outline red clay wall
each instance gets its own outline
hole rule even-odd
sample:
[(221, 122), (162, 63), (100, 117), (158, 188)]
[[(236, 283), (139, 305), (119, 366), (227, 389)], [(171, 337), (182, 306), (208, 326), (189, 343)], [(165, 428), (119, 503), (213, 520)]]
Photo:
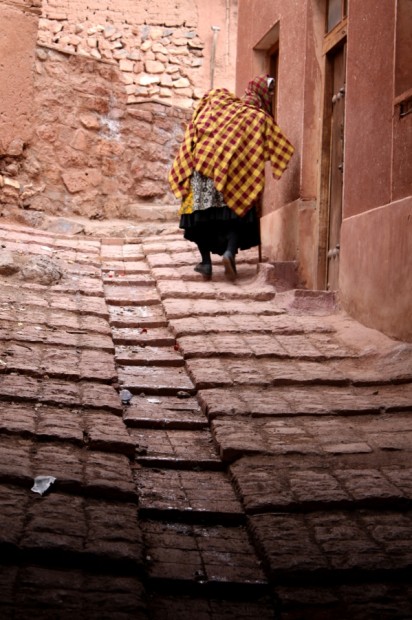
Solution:
[(21, 190), (19, 178), (24, 171), (25, 163), (24, 153), (33, 135), (33, 102), (34, 98), (33, 69), (33, 64), (37, 34), (38, 15), (40, 0), (27, 0), (14, 8), (11, 4), (0, 4), (0, 209), (3, 205), (19, 202)]
[[(398, 1), (394, 0), (349, 0), (349, 22), (347, 40), (347, 68), (343, 211), (339, 295), (344, 308), (358, 319), (395, 337), (412, 340), (412, 203), (412, 114), (400, 117), (399, 87), (395, 92), (395, 50), (399, 55), (399, 42), (395, 45)], [(265, 55), (275, 40), (279, 40), (279, 93), (277, 121), (297, 148), (292, 164), (279, 183), (268, 176), (264, 199), (264, 216), (262, 220), (262, 241), (264, 253), (272, 261), (298, 260), (301, 283), (309, 287), (317, 287), (317, 275), (319, 232), (319, 204), (323, 74), (325, 63), (323, 52), (325, 0), (315, 0), (283, 2), (279, 0), (240, 0), (237, 71), (237, 87), (239, 94), (253, 74), (265, 72)], [(401, 81), (405, 89), (405, 75), (410, 75), (410, 42), (405, 47)], [(408, 30), (403, 14), (401, 32), (412, 32), (412, 19)], [(408, 92), (412, 97), (412, 82)]]
[(239, 3), (238, 55), (237, 60), (237, 90), (240, 95), (251, 76), (267, 72), (266, 60), (268, 51), (264, 49), (266, 39), (268, 49), (273, 42), (269, 34), (278, 30), (279, 53), (277, 122), (294, 145), (296, 150), (288, 169), (280, 181), (274, 181), (268, 173), (264, 197), (264, 208), (262, 222), (262, 240), (263, 252), (270, 260), (285, 261), (299, 260), (300, 281), (307, 286), (314, 287), (316, 276), (316, 246), (313, 241), (317, 234), (317, 223), (316, 200), (318, 176), (318, 156), (320, 133), (322, 75), (320, 58), (322, 37), (317, 36), (324, 23), (316, 2), (304, 0), (296, 2), (245, 0)]
[(360, 3), (352, 0), (349, 13), (344, 192), (340, 277), (340, 298), (345, 309), (364, 323), (395, 337), (412, 341), (412, 197), (412, 114), (401, 118), (394, 94), (395, 58), (394, 34), (396, 30), (396, 3), (392, 0), (364, 0)]

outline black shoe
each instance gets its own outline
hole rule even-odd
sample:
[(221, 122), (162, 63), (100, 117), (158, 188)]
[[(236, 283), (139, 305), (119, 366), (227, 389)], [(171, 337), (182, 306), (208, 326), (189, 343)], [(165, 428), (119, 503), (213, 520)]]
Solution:
[(224, 266), (225, 272), (226, 277), (231, 281), (235, 280), (237, 276), (236, 264), (235, 263), (235, 258), (230, 251), (227, 250), (223, 255), (222, 260)]
[(206, 279), (210, 279), (212, 275), (212, 264), (210, 263), (202, 263), (202, 262), (197, 264), (194, 268), (195, 271), (202, 274), (205, 280)]

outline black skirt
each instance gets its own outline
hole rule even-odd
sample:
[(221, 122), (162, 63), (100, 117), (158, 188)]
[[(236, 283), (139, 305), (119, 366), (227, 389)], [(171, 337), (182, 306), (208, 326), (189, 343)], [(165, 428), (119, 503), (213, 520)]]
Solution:
[(226, 251), (229, 236), (234, 232), (237, 232), (238, 249), (243, 250), (260, 245), (260, 224), (255, 205), (242, 217), (237, 216), (228, 206), (221, 207), (212, 207), (204, 210), (196, 211), (190, 214), (183, 214), (180, 219), (179, 227), (184, 230), (184, 238), (191, 241), (215, 254), (222, 255)]

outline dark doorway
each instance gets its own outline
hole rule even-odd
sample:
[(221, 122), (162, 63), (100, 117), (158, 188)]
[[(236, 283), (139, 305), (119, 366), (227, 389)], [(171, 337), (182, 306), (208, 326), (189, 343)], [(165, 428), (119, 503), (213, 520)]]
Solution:
[(344, 133), (345, 111), (345, 85), (346, 63), (346, 41), (337, 48), (328, 53), (328, 62), (331, 74), (331, 92), (330, 140), (328, 198), (328, 231), (326, 281), (326, 289), (331, 290), (337, 290), (339, 282), (340, 231), (342, 220), (343, 176), (344, 160)]

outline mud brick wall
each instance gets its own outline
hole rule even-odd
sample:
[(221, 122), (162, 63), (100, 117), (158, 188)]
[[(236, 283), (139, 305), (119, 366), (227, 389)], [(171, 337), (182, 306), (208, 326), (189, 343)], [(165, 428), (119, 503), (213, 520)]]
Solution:
[(138, 25), (132, 26), (124, 21), (113, 23), (106, 22), (102, 24), (90, 19), (74, 22), (70, 21), (42, 18), (39, 24), (39, 43), (60, 51), (111, 62), (118, 69), (128, 97), (128, 103), (134, 103), (146, 98), (157, 98), (181, 107), (192, 108), (194, 101), (201, 96), (201, 90), (195, 86), (199, 81), (199, 69), (203, 64), (203, 52), (204, 44), (194, 30), (183, 27), (172, 28), (160, 26)]
[[(3, 149), (0, 134), (0, 144), (4, 158), (0, 160), (0, 215), (12, 217), (16, 209), (25, 209), (32, 222), (42, 213), (54, 215), (80, 215), (93, 218), (132, 217), (135, 203), (168, 204), (176, 202), (169, 189), (167, 178), (172, 161), (197, 101), (210, 86), (210, 48), (212, 39), (211, 24), (219, 23), (222, 30), (219, 51), (216, 57), (216, 85), (233, 86), (235, 49), (233, 37), (237, 5), (235, 0), (214, 0), (206, 6), (198, 0), (139, 0), (28, 0), (12, 10), (19, 16), (36, 11), (36, 38), (20, 37), (25, 46), (26, 71), (31, 81), (24, 101), (28, 110), (25, 116), (27, 130), (24, 135), (12, 134)], [(13, 53), (15, 44), (9, 27), (5, 37)], [(10, 55), (9, 72), (13, 69), (14, 58)], [(0, 0), (0, 11), (6, 2)]]
[(0, 213), (10, 205), (20, 204), (22, 189), (20, 178), (26, 166), (25, 152), (33, 133), (32, 123), (34, 92), (33, 75), (34, 50), (36, 42), (41, 0), (20, 0), (16, 2), (0, 0)]
[(76, 214), (91, 217), (127, 217), (133, 203), (145, 201), (173, 202), (167, 181), (168, 171), (189, 116), (184, 110), (192, 110), (202, 91), (195, 85), (200, 82), (198, 74), (203, 64), (203, 43), (196, 30), (198, 19), (196, 3), (182, 0), (173, 3), (123, 0), (115, 2), (64, 0), (44, 0), (41, 18), (39, 22), (36, 79), (37, 124), (32, 152), (42, 168), (42, 185), (40, 191), (26, 201), (29, 208), (53, 214)]
[(130, 206), (137, 202), (157, 200), (161, 202), (171, 200), (167, 180), (171, 160), (182, 138), (184, 129), (190, 115), (186, 110), (148, 101), (134, 104), (129, 103), (121, 75), (116, 66), (76, 55), (70, 55), (39, 47), (37, 51), (36, 104), (36, 129), (30, 153), (39, 168), (37, 193), (28, 199), (26, 207), (51, 214), (76, 214), (93, 218), (128, 217)]
[(198, 18), (197, 3), (191, 0), (153, 0), (43, 0), (43, 15), (55, 19), (65, 19), (73, 21), (78, 20), (89, 19), (92, 14), (97, 21), (111, 21), (127, 19), (134, 23), (155, 23), (176, 26), (185, 23), (189, 26), (196, 26)]

